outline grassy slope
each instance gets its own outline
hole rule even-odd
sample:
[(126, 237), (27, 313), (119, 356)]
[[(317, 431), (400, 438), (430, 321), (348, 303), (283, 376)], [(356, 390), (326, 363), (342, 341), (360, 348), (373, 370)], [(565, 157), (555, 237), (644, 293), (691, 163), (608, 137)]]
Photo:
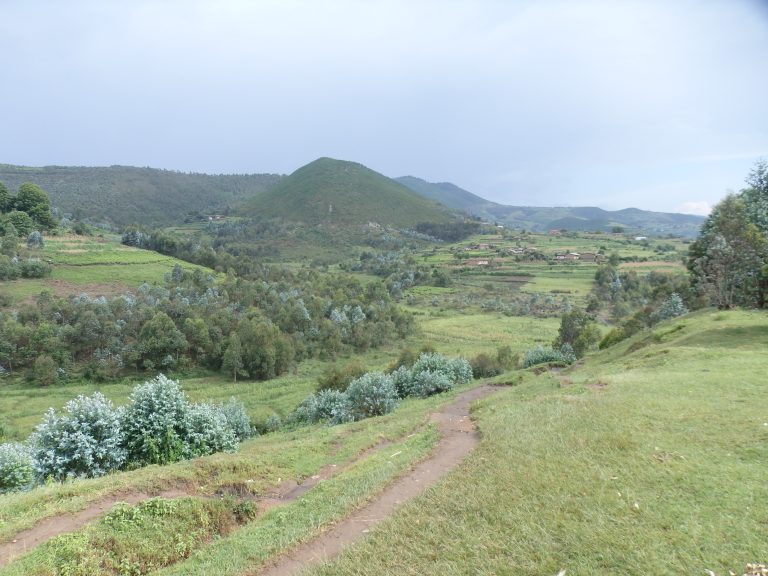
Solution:
[(451, 220), (451, 216), (447, 209), (417, 195), (404, 186), (357, 163), (321, 158), (299, 169), (264, 194), (258, 196), (248, 203), (246, 212), (261, 218), (277, 218), (314, 224), (358, 225), (370, 222), (401, 227), (411, 227), (420, 222), (445, 222)]
[(144, 282), (151, 284), (163, 282), (164, 274), (171, 271), (176, 263), (189, 271), (200, 268), (208, 274), (212, 271), (154, 252), (121, 245), (119, 236), (109, 235), (94, 237), (67, 235), (45, 238), (45, 246), (41, 253), (33, 252), (32, 254), (52, 263), (53, 269), (51, 276), (43, 279), (21, 279), (1, 283), (0, 292), (16, 300), (35, 296), (45, 289), (59, 296), (77, 295), (84, 292), (93, 297), (100, 295), (118, 294), (127, 291), (134, 291)]
[(481, 446), (459, 471), (419, 500), (405, 507), (363, 543), (317, 574), (554, 574), (565, 568), (568, 574), (702, 574), (706, 568), (720, 574), (768, 557), (768, 485), (765, 481), (765, 463), (768, 456), (768, 424), (765, 413), (768, 319), (764, 313), (704, 311), (676, 322), (659, 325), (651, 338), (647, 333), (590, 359), (584, 367), (567, 374), (532, 376), (522, 385), (482, 402), (476, 414), (484, 438)]
[(166, 225), (180, 221), (183, 215), (192, 211), (217, 213), (265, 190), (279, 180), (280, 176), (271, 174), (237, 175), (212, 175), (176, 172), (165, 170), (119, 166), (105, 167), (31, 167), (0, 165), (0, 180), (14, 193), (22, 182), (33, 181), (47, 191), (53, 204), (65, 213), (72, 213), (79, 217), (89, 217), (98, 221), (109, 220), (119, 225), (138, 223), (150, 226)]

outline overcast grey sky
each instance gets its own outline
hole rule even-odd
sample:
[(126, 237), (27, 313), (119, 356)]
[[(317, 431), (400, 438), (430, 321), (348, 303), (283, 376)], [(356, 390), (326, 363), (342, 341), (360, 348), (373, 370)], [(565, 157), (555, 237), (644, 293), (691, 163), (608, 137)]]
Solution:
[(0, 5), (0, 103), (2, 107), (0, 162), (30, 165), (133, 165), (212, 173), (289, 172), (322, 155), (357, 161), (389, 176), (414, 175), (433, 181), (449, 181), (487, 198), (511, 205), (596, 205), (611, 209), (632, 206), (654, 210), (701, 212), (731, 189), (739, 189), (755, 160), (768, 156), (768, 2), (757, 0), (696, 1), (692, 0), (388, 1), (71, 1), (1, 0)]

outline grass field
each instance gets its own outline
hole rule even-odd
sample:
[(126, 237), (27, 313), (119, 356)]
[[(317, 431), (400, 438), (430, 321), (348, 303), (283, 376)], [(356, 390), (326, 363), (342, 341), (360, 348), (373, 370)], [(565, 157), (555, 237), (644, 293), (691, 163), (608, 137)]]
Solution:
[[(559, 322), (555, 319), (536, 320), (522, 317), (507, 317), (491, 314), (449, 315), (436, 313), (435, 316), (423, 317), (420, 322), (421, 330), (408, 340), (351, 357), (338, 358), (335, 363), (343, 365), (355, 359), (371, 370), (384, 370), (395, 361), (402, 348), (418, 349), (427, 343), (446, 355), (471, 357), (482, 352), (494, 354), (499, 346), (506, 345), (511, 347), (514, 353), (521, 353), (537, 345), (552, 342)], [(272, 413), (283, 417), (293, 410), (307, 395), (314, 391), (317, 379), (332, 362), (312, 360), (301, 363), (294, 372), (268, 381), (239, 381), (235, 384), (221, 374), (192, 377), (177, 375), (192, 401), (225, 402), (232, 396), (242, 402), (253, 421), (262, 425)], [(134, 385), (147, 379), (150, 375), (138, 375), (118, 382), (96, 383), (88, 381), (79, 381), (47, 387), (38, 387), (24, 382), (6, 383), (0, 387), (0, 422), (1, 440), (22, 440), (28, 436), (49, 407), (59, 409), (69, 400), (79, 395), (100, 391), (118, 405), (125, 403)]]
[(555, 574), (566, 569), (568, 575), (617, 574), (722, 574), (768, 558), (768, 485), (765, 481), (765, 463), (768, 456), (768, 424), (765, 411), (767, 357), (762, 353), (768, 340), (768, 317), (763, 313), (703, 311), (674, 323), (660, 324), (652, 335), (644, 334), (589, 359), (583, 367), (557, 374), (529, 375), (524, 384), (482, 402), (476, 412), (484, 442), (459, 471), (417, 501), (406, 506), (362, 544), (349, 550), (340, 560), (311, 574), (343, 575), (360, 574)]
[[(403, 508), (329, 566), (315, 568), (312, 574), (440, 574), (611, 574), (724, 574), (768, 557), (768, 489), (764, 478), (768, 453), (768, 424), (765, 410), (768, 330), (766, 313), (703, 311), (661, 324), (563, 371), (521, 370), (500, 375), (496, 381), (518, 383), (477, 404), (474, 415), (483, 438), (478, 449), (449, 477)], [(48, 485), (26, 493), (0, 496), (0, 543), (39, 521), (121, 494), (177, 488), (194, 493), (155, 513), (139, 507), (124, 510), (125, 519), (102, 520), (41, 547), (1, 570), (1, 575), (130, 574), (241, 575), (353, 511), (432, 450), (438, 439), (434, 428), (426, 425), (426, 415), (455, 396), (455, 392), (426, 400), (408, 400), (392, 415), (335, 427), (316, 426), (274, 433), (245, 442), (237, 454), (220, 454), (163, 467), (150, 467), (85, 481)], [(419, 331), (408, 339), (355, 357), (371, 370), (389, 367), (403, 348), (415, 350), (426, 344), (447, 355), (468, 357), (508, 345), (517, 354), (554, 339), (560, 319), (505, 315), (476, 306), (450, 307), (451, 299), (470, 293), (489, 298), (519, 293), (566, 296), (575, 304), (583, 302), (591, 286), (595, 264), (554, 265), (528, 262), (505, 265), (516, 277), (480, 272), (455, 277), (451, 288), (420, 286), (411, 289), (402, 304), (415, 315)], [(159, 281), (176, 260), (122, 246), (113, 238), (47, 238), (44, 256), (55, 263), (51, 279), (7, 283), (2, 290), (20, 300), (48, 288), (62, 294), (132, 289), (144, 281)], [(243, 402), (254, 422), (289, 413), (310, 391), (330, 362), (302, 362), (291, 374), (266, 382), (228, 382), (216, 374), (180, 378), (191, 399), (223, 401), (232, 396)], [(0, 424), (7, 438), (25, 438), (49, 406), (59, 407), (74, 396), (99, 390), (121, 405), (135, 381), (104, 384), (76, 382), (43, 389), (19, 382), (0, 386)], [(608, 252), (650, 261), (622, 263), (622, 269), (680, 271), (680, 241), (655, 240), (646, 245), (609, 236), (550, 237), (530, 236), (544, 250), (589, 250), (605, 244)], [(208, 499), (224, 493), (261, 494), (288, 478), (300, 481), (333, 464), (346, 468), (295, 502), (254, 518), (244, 517), (240, 500)], [(447, 244), (417, 257), (452, 268), (456, 262)], [(385, 441), (392, 444), (358, 461), (359, 455)], [(489, 236), (470, 239), (472, 243), (516, 241)], [(677, 247), (675, 254), (654, 249), (669, 242)]]
[[(764, 411), (766, 359), (762, 353), (768, 337), (768, 317), (765, 313), (703, 311), (669, 322), (589, 358), (583, 365), (564, 371), (539, 374), (522, 370), (523, 382), (479, 403), (474, 413), (482, 435), (481, 445), (453, 474), (399, 511), (332, 564), (315, 569), (311, 574), (555, 574), (564, 569), (570, 574), (697, 574), (709, 569), (721, 575), (767, 557), (768, 487), (764, 481), (768, 427)], [(244, 485), (257, 494), (279, 478), (308, 476), (329, 462), (344, 462), (385, 438), (395, 443), (327, 481), (294, 503), (218, 534), (211, 520), (193, 529), (192, 524), (220, 514), (203, 501), (180, 501), (184, 512), (114, 533), (114, 525), (96, 524), (43, 547), (3, 570), (0, 574), (57, 574), (56, 567), (88, 566), (93, 574), (120, 574), (100, 568), (130, 541), (136, 544), (125, 557), (138, 564), (150, 557), (169, 565), (161, 574), (245, 574), (284, 548), (311, 535), (360, 504), (429, 451), (436, 438), (429, 428), (415, 433), (426, 414), (450, 396), (408, 401), (390, 416), (332, 428), (316, 427), (269, 435), (246, 443), (239, 454), (214, 456), (161, 468), (155, 467), (73, 484), (52, 486), (14, 497), (0, 497), (0, 538), (36, 519), (127, 489), (203, 483), (203, 493), (212, 493), (224, 486)], [(167, 552), (167, 540), (179, 543), (178, 550)]]
[(0, 292), (17, 301), (33, 297), (46, 289), (59, 296), (75, 295), (84, 292), (92, 296), (117, 294), (127, 291), (135, 291), (139, 285), (146, 282), (150, 284), (162, 282), (164, 274), (171, 271), (176, 263), (188, 271), (198, 267), (179, 260), (150, 251), (121, 245), (119, 236), (109, 235), (93, 237), (87, 236), (66, 235), (45, 238), (45, 246), (41, 252), (33, 254), (51, 263), (53, 268), (51, 276), (43, 279), (17, 280), (3, 283)]

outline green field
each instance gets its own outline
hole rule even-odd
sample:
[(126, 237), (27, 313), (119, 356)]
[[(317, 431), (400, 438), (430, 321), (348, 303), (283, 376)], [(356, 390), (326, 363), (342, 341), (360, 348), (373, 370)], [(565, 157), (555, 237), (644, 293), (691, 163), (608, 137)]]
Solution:
[(338, 561), (311, 574), (533, 574), (653, 574), (725, 574), (768, 558), (768, 485), (765, 481), (768, 435), (765, 408), (767, 359), (763, 353), (768, 337), (768, 316), (764, 313), (703, 311), (657, 329), (591, 358), (582, 367), (559, 374), (529, 375), (523, 384), (482, 402), (475, 413), (484, 439), (481, 446), (457, 473), (391, 518), (362, 544), (352, 548)]
[[(311, 572), (320, 574), (555, 574), (564, 569), (570, 574), (622, 573), (635, 574), (725, 573), (766, 557), (767, 490), (763, 475), (768, 435), (764, 409), (766, 360), (762, 352), (768, 337), (768, 317), (765, 313), (704, 311), (670, 322), (588, 358), (584, 365), (557, 373), (520, 372), (521, 383), (479, 403), (474, 413), (483, 437), (479, 448), (451, 476), (400, 510), (361, 543), (348, 549), (336, 562)], [(425, 401), (411, 400), (390, 416), (332, 428), (317, 427), (270, 435), (247, 442), (237, 455), (221, 455), (61, 486), (55, 485), (18, 496), (0, 497), (0, 533), (9, 534), (41, 517), (83, 507), (86, 503), (133, 486), (144, 489), (191, 484), (200, 486), (204, 493), (247, 481), (250, 490), (261, 491), (281, 477), (307, 477), (329, 462), (343, 462), (384, 438), (394, 442), (390, 449), (359, 462), (294, 503), (264, 515), (227, 534), (186, 540), (184, 553), (171, 554), (172, 574), (243, 574), (361, 504), (435, 444), (429, 429), (408, 438), (430, 410), (449, 398), (442, 396)], [(3, 570), (2, 574), (55, 574), (53, 566), (94, 566), (133, 540), (142, 544), (134, 554), (160, 558), (164, 531), (184, 534), (203, 512), (204, 502), (189, 504), (196, 513), (141, 525), (105, 538), (115, 528), (97, 524), (41, 548)], [(458, 320), (426, 319), (425, 330), (431, 335), (446, 333), (445, 347), (459, 345)], [(491, 334), (477, 320), (466, 334), (483, 339)]]
[[(76, 295), (84, 292), (92, 296), (117, 294), (127, 291), (134, 291), (143, 283), (162, 283), (164, 274), (170, 272), (177, 263), (188, 271), (199, 267), (158, 253), (121, 245), (119, 236), (105, 235), (95, 237), (70, 235), (45, 237), (45, 246), (41, 252), (32, 254), (50, 263), (53, 268), (51, 276), (43, 279), (21, 279), (3, 283), (0, 292), (16, 300), (30, 298), (47, 289), (58, 296)], [(204, 269), (208, 274), (212, 271)]]
[[(478, 449), (450, 476), (404, 507), (332, 564), (314, 569), (313, 574), (558, 574), (699, 574), (711, 569), (719, 575), (768, 558), (768, 489), (764, 480), (768, 431), (764, 407), (768, 316), (764, 313), (703, 310), (645, 331), (566, 370), (510, 370), (494, 381), (516, 384), (477, 404), (474, 414), (482, 439)], [(0, 496), (0, 543), (42, 519), (81, 510), (102, 499), (138, 492), (154, 493), (173, 488), (189, 495), (146, 521), (101, 520), (42, 546), (0, 570), (0, 574), (51, 576), (61, 574), (249, 574), (264, 562), (342, 519), (435, 448), (438, 433), (426, 422), (428, 414), (455, 396), (453, 392), (424, 400), (409, 399), (392, 415), (334, 427), (313, 426), (273, 433), (245, 442), (238, 453), (216, 455), (161, 467), (149, 467), (90, 480), (48, 485), (25, 493)], [(456, 244), (441, 244), (416, 254), (416, 262), (436, 264), (451, 273), (451, 287), (417, 286), (407, 290), (401, 305), (415, 315), (417, 331), (404, 341), (334, 361), (341, 365), (356, 359), (372, 370), (390, 367), (404, 349), (417, 350), (426, 345), (449, 356), (493, 355), (503, 345), (519, 355), (538, 345), (550, 345), (557, 332), (560, 317), (509, 315), (484, 308), (484, 302), (537, 295), (582, 305), (590, 291), (596, 263), (515, 262), (505, 256), (497, 268), (461, 271), (454, 254), (468, 244), (493, 243), (495, 248), (472, 252), (474, 257), (490, 257), (523, 241), (487, 234)], [(51, 278), (8, 282), (1, 290), (17, 302), (47, 289), (61, 296), (86, 292), (93, 295), (135, 290), (141, 282), (159, 283), (178, 261), (155, 253), (121, 246), (117, 237), (48, 237), (42, 257), (53, 262)], [(229, 382), (218, 374), (176, 374), (193, 401), (239, 399), (258, 425), (274, 413), (284, 417), (310, 393), (330, 361), (311, 360), (298, 364), (292, 373), (264, 382)], [(7, 439), (26, 438), (48, 407), (60, 408), (68, 399), (98, 390), (121, 405), (136, 382), (147, 378), (139, 374), (111, 384), (76, 381), (43, 389), (15, 379), (0, 384), (0, 428)], [(566, 250), (618, 252), (624, 271), (681, 271), (682, 242), (656, 239), (644, 244), (608, 235), (527, 236), (525, 243), (549, 254)], [(241, 495), (261, 495), (288, 479), (302, 480), (335, 463), (344, 470), (290, 504), (263, 514), (242, 516)], [(121, 512), (131, 518), (143, 514), (141, 506)], [(375, 276), (359, 272), (361, 281), (371, 282)], [(385, 442), (386, 450), (365, 452)]]

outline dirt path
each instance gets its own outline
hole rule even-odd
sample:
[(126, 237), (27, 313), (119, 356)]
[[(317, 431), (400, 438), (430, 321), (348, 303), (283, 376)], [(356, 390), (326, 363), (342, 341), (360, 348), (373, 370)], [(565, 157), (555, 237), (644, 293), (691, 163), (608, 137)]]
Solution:
[(495, 389), (489, 386), (483, 386), (461, 394), (454, 402), (431, 416), (431, 421), (438, 425), (441, 435), (436, 451), (427, 459), (418, 464), (408, 473), (399, 479), (375, 499), (315, 539), (297, 547), (255, 573), (264, 576), (292, 576), (300, 573), (310, 567), (331, 560), (346, 547), (365, 536), (375, 526), (394, 512), (397, 507), (417, 496), (433, 485), (465, 459), (477, 445), (479, 439), (474, 425), (469, 416), (469, 406), (473, 401), (491, 394)]

